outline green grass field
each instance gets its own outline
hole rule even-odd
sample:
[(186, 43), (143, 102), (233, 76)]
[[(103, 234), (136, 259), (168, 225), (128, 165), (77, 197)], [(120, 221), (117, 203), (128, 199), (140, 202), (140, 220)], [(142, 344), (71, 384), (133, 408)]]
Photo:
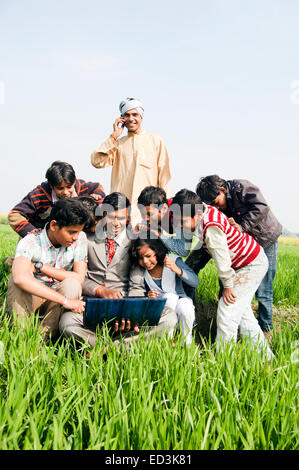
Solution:
[[(241, 341), (217, 356), (214, 347), (209, 340), (192, 344), (190, 350), (180, 346), (178, 338), (175, 348), (165, 339), (148, 343), (141, 338), (137, 344), (124, 351), (113, 346), (105, 333), (99, 339), (96, 348), (92, 350), (85, 346), (78, 350), (70, 340), (60, 340), (54, 344), (46, 345), (41, 343), (37, 320), (22, 331), (11, 330), (4, 312), (6, 283), (9, 271), (1, 265), (1, 301), (2, 305), (0, 335), (4, 350), (0, 354), (0, 449), (45, 449), (168, 450), (215, 449), (236, 450), (254, 449), (293, 450), (298, 449), (298, 374), (299, 352), (298, 301), (299, 246), (280, 245), (277, 276), (275, 282), (275, 328), (272, 348), (276, 358), (268, 372), (261, 357), (246, 341)], [(211, 262), (200, 274), (201, 285), (198, 300), (205, 305), (214, 304), (217, 297), (218, 284), (214, 266)], [(13, 253), (17, 238), (8, 226), (1, 225), (0, 257), (7, 256)], [(106, 362), (101, 354), (107, 341), (110, 345)], [(85, 354), (90, 351), (90, 358)]]

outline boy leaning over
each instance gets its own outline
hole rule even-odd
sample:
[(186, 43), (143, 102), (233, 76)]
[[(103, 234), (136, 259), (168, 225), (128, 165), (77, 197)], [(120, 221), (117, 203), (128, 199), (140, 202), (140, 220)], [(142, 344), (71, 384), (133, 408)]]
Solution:
[[(249, 337), (259, 350), (265, 352), (269, 362), (273, 355), (262, 331), (252, 311), (251, 304), (254, 295), (268, 268), (268, 261), (263, 249), (249, 234), (239, 231), (229, 223), (228, 218), (214, 207), (203, 204), (200, 198), (194, 192), (183, 189), (177, 193), (173, 199), (172, 206), (174, 221), (181, 224), (182, 230), (191, 231), (203, 238), (204, 245), (215, 262), (218, 274), (224, 288), (221, 298), (218, 303), (217, 314), (217, 335), (216, 340), (218, 349), (222, 343), (237, 339), (238, 327), (242, 337)], [(190, 216), (190, 207), (194, 209), (193, 216)]]
[(86, 235), (82, 231), (90, 217), (86, 208), (76, 199), (69, 198), (60, 200), (53, 206), (48, 224), (39, 234), (30, 234), (26, 236), (18, 243), (14, 261), (12, 267), (12, 274), (9, 279), (8, 284), (7, 304), (13, 322), (16, 326), (23, 327), (27, 316), (31, 315), (39, 309), (40, 313), (43, 317), (41, 331), (45, 340), (58, 331), (59, 319), (62, 311), (70, 311), (80, 313), (84, 311), (84, 303), (80, 300), (87, 262), (87, 244)]

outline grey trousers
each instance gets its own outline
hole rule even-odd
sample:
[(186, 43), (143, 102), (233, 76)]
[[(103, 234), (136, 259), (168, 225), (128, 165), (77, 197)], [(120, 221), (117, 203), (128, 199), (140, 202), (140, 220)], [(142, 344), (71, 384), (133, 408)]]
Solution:
[[(61, 315), (59, 325), (59, 329), (62, 334), (67, 337), (73, 337), (80, 342), (88, 342), (91, 347), (94, 347), (97, 341), (97, 336), (96, 332), (83, 327), (83, 314), (78, 314), (70, 312), (66, 312)], [(168, 307), (164, 307), (160, 320), (157, 326), (143, 328), (144, 333), (144, 337), (149, 338), (154, 335), (161, 336), (166, 333), (170, 339), (172, 337), (178, 321), (175, 311)], [(112, 340), (117, 344), (123, 342), (125, 344), (138, 340), (139, 334), (130, 331), (119, 336)]]

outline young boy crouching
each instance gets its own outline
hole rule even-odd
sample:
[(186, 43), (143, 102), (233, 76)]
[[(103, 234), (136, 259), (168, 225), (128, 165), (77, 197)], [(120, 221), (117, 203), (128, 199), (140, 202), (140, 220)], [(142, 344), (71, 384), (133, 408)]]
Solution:
[(85, 225), (91, 219), (87, 210), (78, 200), (70, 198), (59, 200), (52, 208), (49, 221), (45, 228), (38, 234), (30, 234), (26, 236), (18, 243), (12, 268), (12, 274), (9, 279), (8, 284), (7, 302), (13, 325), (24, 327), (25, 318), (35, 313), (38, 309), (43, 316), (41, 332), (45, 340), (58, 331), (59, 319), (62, 311), (70, 311), (81, 314), (84, 310), (84, 303), (80, 300), (87, 263), (87, 239), (83, 230)]

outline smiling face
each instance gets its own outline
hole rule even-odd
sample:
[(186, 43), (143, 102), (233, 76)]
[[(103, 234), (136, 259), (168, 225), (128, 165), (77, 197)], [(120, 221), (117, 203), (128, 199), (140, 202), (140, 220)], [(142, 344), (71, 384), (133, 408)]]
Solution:
[(126, 227), (129, 221), (128, 208), (123, 208), (125, 209), (115, 210), (117, 211), (108, 212), (105, 217), (106, 229), (106, 230), (108, 234), (111, 238), (114, 238), (122, 232)]
[(148, 245), (144, 245), (139, 248), (138, 252), (139, 256), (139, 260), (138, 261), (140, 266), (150, 272), (158, 265), (158, 263), (155, 251), (151, 249)]
[(53, 186), (52, 188), (56, 194), (57, 198), (60, 199), (72, 197), (74, 191), (75, 183), (71, 184), (67, 183), (69, 182), (62, 181), (62, 183), (58, 186)]
[(59, 246), (70, 247), (76, 240), (77, 242), (80, 232), (84, 229), (84, 224), (67, 226), (63, 227), (59, 227), (55, 220), (52, 220), (49, 225), (47, 232), (49, 240), (51, 241), (53, 245), (57, 247)]
[(133, 109), (126, 112), (121, 116), (124, 120), (124, 124), (126, 128), (127, 128), (129, 132), (137, 133), (140, 129), (142, 121), (142, 117), (136, 109)]

